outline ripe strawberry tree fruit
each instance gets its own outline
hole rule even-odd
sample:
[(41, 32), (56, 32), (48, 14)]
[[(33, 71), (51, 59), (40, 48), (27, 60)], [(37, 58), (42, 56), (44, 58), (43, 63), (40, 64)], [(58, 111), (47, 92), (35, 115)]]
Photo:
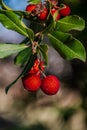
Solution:
[[(8, 86), (7, 84), (5, 91), (7, 95), (9, 89), (17, 82), (19, 78), (22, 78), (23, 83), (27, 90), (32, 91), (36, 91), (40, 86), (41, 84), (41, 88), (45, 91), (44, 92), (50, 95), (54, 94), (58, 91), (59, 87), (59, 79), (53, 78), (56, 76), (46, 76), (48, 77), (42, 79), (42, 83), (41, 81), (41, 77), (44, 72), (45, 67), (48, 65), (48, 55), (49, 45), (47, 41), (44, 44), (44, 40), (46, 36), (49, 40), (52, 47), (66, 60), (78, 59), (84, 62), (86, 61), (86, 52), (84, 47), (83, 44), (70, 33), (72, 30), (77, 31), (82, 31), (85, 27), (85, 23), (84, 19), (76, 15), (72, 15), (70, 14), (71, 10), (67, 3), (65, 4), (58, 3), (58, 0), (44, 0), (44, 2), (41, 2), (41, 0), (30, 0), (28, 1), (28, 5), (26, 6), (25, 11), (21, 10), (12, 10), (14, 9), (8, 7), (3, 1), (4, 0), (0, 0), (0, 23), (6, 28), (15, 31), (20, 34), (24, 36), (24, 40), (18, 43), (0, 43), (0, 59), (2, 59), (15, 54), (14, 62), (15, 64), (20, 66), (22, 70), (21, 72), (14, 81), (12, 81)], [(55, 82), (48, 80), (49, 79), (53, 79)], [(26, 20), (28, 24), (29, 22), (28, 26), (25, 22)], [(29, 77), (25, 76), (29, 74)], [(47, 91), (46, 84), (48, 88), (48, 90)], [(48, 83), (48, 81), (50, 85), (49, 87)], [(38, 60), (35, 59), (39, 59), (39, 63)]]
[(23, 78), (22, 76), (22, 81), (25, 89), (31, 92), (35, 92), (39, 89), (41, 85), (41, 81), (40, 77), (34, 74), (30, 75), (29, 74), (25, 75)]
[(39, 75), (40, 71), (44, 71), (45, 67), (44, 62), (39, 60), (40, 59), (36, 59), (34, 62), (34, 64), (32, 68), (31, 67), (31, 71), (30, 69), (28, 73), (31, 74), (37, 74), (38, 73)]
[(34, 64), (29, 72), (31, 74), (37, 73), (39, 71), (39, 67), (40, 61), (41, 60), (37, 59), (34, 61)]
[(38, 19), (42, 21), (46, 20), (48, 15), (48, 9), (45, 7), (43, 7), (43, 8), (39, 14), (38, 15)]
[(25, 10), (26, 10), (26, 11), (31, 13), (36, 7), (36, 5), (34, 4), (30, 4), (28, 5), (27, 6)]
[(45, 65), (43, 61), (40, 61), (39, 68), (41, 71), (44, 71), (45, 67)]
[(61, 16), (66, 17), (64, 16), (68, 16), (71, 12), (71, 10), (69, 6), (64, 4), (62, 4), (62, 7), (61, 7), (59, 12)]
[(54, 18), (54, 20), (59, 20), (61, 16), (57, 7), (57, 10), (56, 8), (52, 8), (51, 11), (52, 15)]
[(44, 93), (48, 95), (55, 95), (58, 91), (60, 87), (60, 81), (59, 80), (56, 76), (52, 75), (48, 75), (50, 76), (46, 76), (46, 77), (42, 79), (41, 84), (41, 88)]

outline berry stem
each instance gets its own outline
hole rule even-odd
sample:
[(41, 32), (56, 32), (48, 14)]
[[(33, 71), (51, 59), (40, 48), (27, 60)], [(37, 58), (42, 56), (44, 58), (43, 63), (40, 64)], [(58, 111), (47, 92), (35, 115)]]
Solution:
[(46, 78), (46, 76), (44, 72), (40, 70), (41, 73), (44, 78)]
[(34, 41), (32, 43), (32, 51), (34, 55), (36, 52), (38, 42)]

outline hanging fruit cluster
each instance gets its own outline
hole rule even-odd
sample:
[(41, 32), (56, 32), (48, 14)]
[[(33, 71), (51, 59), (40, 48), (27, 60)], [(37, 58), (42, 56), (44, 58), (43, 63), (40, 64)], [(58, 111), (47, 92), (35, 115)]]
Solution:
[(69, 6), (64, 4), (60, 4), (60, 6), (58, 6), (58, 3), (54, 3), (54, 0), (52, 3), (50, 0), (51, 5), (51, 9), (49, 10), (47, 6), (47, 5), (46, 1), (43, 5), (42, 3), (38, 4), (31, 4), (27, 5), (26, 10), (27, 12), (31, 13), (31, 16), (35, 17), (35, 15), (38, 19), (43, 21), (46, 20), (50, 12), (51, 14), (54, 18), (56, 20), (60, 19), (61, 18), (69, 15), (71, 11), (70, 7)]
[(45, 62), (38, 60), (40, 59), (36, 59), (33, 66), (29, 71), (22, 79), (23, 84), (25, 89), (31, 92), (36, 92), (40, 87), (44, 93), (49, 95), (53, 95), (57, 93), (59, 89), (60, 85), (60, 81), (59, 80), (56, 76), (52, 75), (50, 75), (46, 76), (43, 72), (45, 68), (44, 63)]
[[(86, 52), (84, 47), (80, 41), (78, 39), (74, 38), (71, 32), (73, 30), (78, 31), (82, 31), (85, 27), (85, 21), (80, 17), (76, 15), (70, 15), (71, 13), (71, 8), (66, 4), (59, 4), (58, 0), (44, 0), (44, 3), (40, 0), (29, 0), (24, 12), (20, 10), (18, 11), (10, 8), (2, 1), (4, 0), (0, 0), (0, 21), (5, 28), (10, 29), (19, 33), (24, 36), (26, 36), (24, 40), (18, 44), (4, 43), (0, 43), (0, 58), (5, 58), (16, 53), (17, 53), (16, 58), (15, 56), (14, 63), (17, 65), (21, 65), (19, 66), (23, 68), (23, 70), (20, 74), (11, 84), (6, 87), (5, 92), (7, 93), (10, 87), (12, 87), (17, 81), (20, 77), (22, 79), (23, 85), (26, 90), (30, 92), (35, 92), (39, 89), (41, 89), (45, 94), (50, 95), (55, 95), (58, 91), (60, 87), (60, 81), (58, 77), (54, 75), (48, 75), (46, 76), (44, 72), (45, 68), (48, 64), (48, 52), (49, 46), (48, 48), (48, 43), (44, 43), (44, 38), (47, 37), (50, 41), (51, 46), (65, 59), (67, 60), (71, 60), (76, 58), (83, 61), (84, 63), (86, 60)], [(24, 22), (25, 18), (29, 23), (28, 27)]]

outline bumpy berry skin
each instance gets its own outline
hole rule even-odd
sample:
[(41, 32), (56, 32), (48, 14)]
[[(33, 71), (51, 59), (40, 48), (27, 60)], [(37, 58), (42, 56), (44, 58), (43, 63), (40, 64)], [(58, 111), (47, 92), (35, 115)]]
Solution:
[(53, 75), (51, 75), (47, 76), (47, 77), (42, 79), (41, 86), (42, 91), (46, 94), (49, 95), (55, 95), (58, 91), (60, 87), (60, 83), (57, 77)]
[(65, 6), (61, 8), (59, 12), (61, 16), (64, 16), (62, 17), (67, 16), (71, 13), (71, 10), (69, 6), (65, 5), (63, 5)]
[(41, 84), (41, 80), (39, 76), (35, 75), (36, 74), (31, 75), (27, 74), (29, 75), (24, 76), (22, 79), (23, 84), (25, 89), (31, 92), (35, 92), (40, 88)]
[(29, 4), (31, 5), (27, 5), (26, 10), (26, 11), (31, 13), (36, 7), (36, 5), (34, 4)]
[(48, 15), (48, 10), (45, 6), (43, 10), (43, 11), (40, 12), (40, 14), (38, 14), (38, 19), (42, 21), (46, 20)]

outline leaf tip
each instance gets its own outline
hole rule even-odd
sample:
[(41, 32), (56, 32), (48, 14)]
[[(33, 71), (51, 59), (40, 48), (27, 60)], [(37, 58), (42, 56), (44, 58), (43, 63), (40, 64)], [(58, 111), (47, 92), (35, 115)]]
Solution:
[(5, 89), (5, 94), (7, 95), (9, 88), (7, 86)]

